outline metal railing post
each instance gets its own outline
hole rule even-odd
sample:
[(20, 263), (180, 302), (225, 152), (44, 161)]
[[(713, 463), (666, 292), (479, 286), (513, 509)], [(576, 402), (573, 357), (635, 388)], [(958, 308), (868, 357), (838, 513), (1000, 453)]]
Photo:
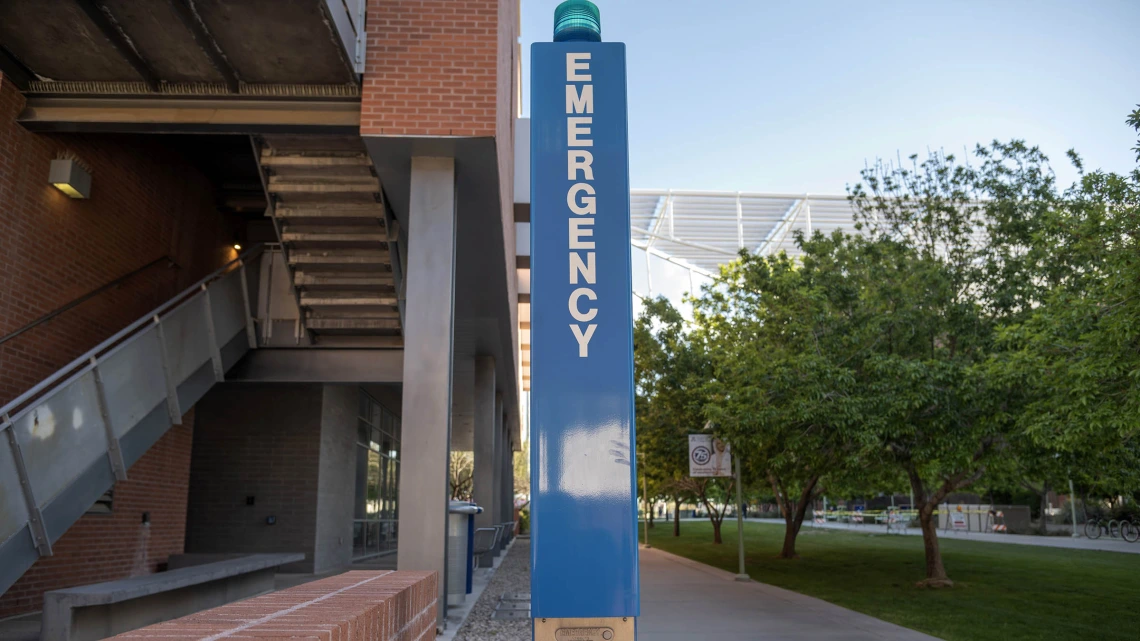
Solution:
[(46, 529), (41, 511), (35, 499), (34, 494), (25, 464), (21, 447), (15, 433), (16, 428), (9, 415), (4, 413), (2, 429), (6, 434), (10, 445), (15, 467), (21, 486), (29, 516), (29, 525), (38, 553), (42, 556), (52, 556), (51, 544)]
[(252, 349), (257, 349), (257, 342), (255, 324), (250, 299), (245, 261), (240, 259), (239, 276), (241, 283), (242, 293), (245, 312), (245, 331), (249, 348)]
[(108, 407), (105, 389), (96, 357), (92, 356), (90, 360), (96, 391), (96, 399), (98, 407), (104, 426), (108, 442), (108, 457), (117, 482), (127, 480), (126, 466), (121, 451), (118, 438), (115, 434)]
[(216, 382), (224, 382), (224, 370), (220, 352), (220, 348), (218, 344), (212, 310), (212, 304), (209, 290), (206, 284), (202, 284), (201, 289), (204, 299), (204, 304), (207, 333), (210, 351), (210, 357)]
[(164, 329), (159, 316), (155, 315), (153, 319), (160, 344), (160, 355), (167, 395), (167, 406), (170, 419), (173, 425), (181, 425), (182, 414), (177, 396), (176, 383), (170, 365), (170, 361), (166, 343)]

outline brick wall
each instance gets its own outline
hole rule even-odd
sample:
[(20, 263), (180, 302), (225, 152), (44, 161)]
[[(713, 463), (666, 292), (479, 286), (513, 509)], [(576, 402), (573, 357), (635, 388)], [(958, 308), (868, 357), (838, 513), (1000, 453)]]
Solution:
[(436, 636), (436, 611), (438, 603), (438, 574), (431, 572), (412, 572), (354, 571), (270, 594), (223, 606), (119, 635), (111, 639), (161, 639), (165, 641), (196, 641), (204, 638), (229, 639), (305, 639), (315, 641), (339, 641), (349, 639), (366, 639), (378, 641), (429, 641)]
[(500, 7), (500, 0), (368, 0), (366, 31), (368, 39), (362, 98), (361, 134), (372, 135), (495, 136), (498, 110), (498, 78)]
[[(128, 470), (128, 480), (115, 484), (111, 514), (89, 514), (79, 519), (53, 546), (53, 556), (40, 558), (0, 599), (0, 618), (41, 609), (44, 591), (116, 579), (153, 572), (172, 555), (183, 551), (191, 445), (194, 415), (193, 410), (184, 417), (182, 426), (174, 426)], [(143, 512), (149, 513), (150, 525), (142, 524)]]
[[(231, 258), (232, 231), (214, 207), (211, 183), (194, 167), (164, 144), (161, 136), (62, 134), (32, 134), (15, 122), (25, 100), (10, 82), (0, 78), (0, 337), (110, 281), (160, 257), (171, 256), (177, 268), (162, 264), (30, 331), (0, 345), (0, 405), (8, 401)], [(171, 553), (182, 553), (192, 432), (190, 417), (182, 427), (174, 427), (128, 471), (129, 480), (115, 486), (113, 514), (81, 517), (53, 546), (54, 556), (39, 560), (0, 600), (0, 617), (39, 609), (44, 590), (114, 579), (155, 570)], [(51, 159), (64, 152), (72, 152), (92, 168), (93, 186), (90, 200), (71, 200), (46, 182)], [(150, 512), (151, 526), (142, 526), (141, 513)]]
[[(25, 99), (9, 81), (0, 82), (0, 337), (39, 317), (155, 259), (170, 255), (178, 268), (162, 262), (123, 284), (0, 346), (0, 404), (5, 403), (231, 258), (233, 233), (214, 206), (212, 188), (205, 176), (162, 142), (161, 136), (32, 134), (15, 122)], [(50, 161), (66, 151), (75, 154), (92, 168), (93, 184), (90, 200), (72, 200), (47, 183)]]
[[(186, 553), (273, 552), (304, 552), (307, 560), (284, 567), (286, 571), (312, 572), (315, 552), (319, 462), (321, 438), (322, 385), (316, 384), (254, 384), (230, 383), (215, 386), (197, 404), (186, 533)], [(271, 515), (277, 521), (271, 525), (266, 522)], [(247, 505), (247, 497), (253, 497), (254, 505)], [(342, 491), (352, 493), (351, 485)]]

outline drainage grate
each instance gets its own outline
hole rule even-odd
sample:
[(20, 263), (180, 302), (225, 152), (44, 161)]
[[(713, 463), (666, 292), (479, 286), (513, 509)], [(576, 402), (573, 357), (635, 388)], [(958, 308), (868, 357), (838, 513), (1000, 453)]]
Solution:
[(525, 620), (530, 619), (530, 593), (523, 593), (508, 593), (503, 595), (500, 600), (491, 616), (491, 620)]

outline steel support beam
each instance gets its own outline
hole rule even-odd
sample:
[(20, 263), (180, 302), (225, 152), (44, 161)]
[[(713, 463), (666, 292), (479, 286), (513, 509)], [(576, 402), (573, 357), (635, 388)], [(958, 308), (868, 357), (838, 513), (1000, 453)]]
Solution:
[(190, 4), (189, 0), (170, 0), (172, 6), (181, 22), (193, 36), (197, 44), (209, 58), (212, 65), (225, 79), (225, 83), (232, 93), (238, 93), (241, 82), (239, 77), (215, 39)]
[[(761, 243), (754, 252), (759, 255), (768, 255), (774, 247), (784, 239), (797, 218), (800, 211), (806, 202), (806, 198), (795, 201), (785, 212), (777, 225), (772, 228)], [(779, 239), (775, 238), (779, 234)]]
[(359, 132), (360, 104), (358, 99), (310, 101), (269, 99), (261, 100), (200, 99), (188, 98), (68, 98), (32, 96), (28, 98), (25, 109), (16, 120), (27, 129), (40, 132), (61, 131), (155, 133), (322, 133), (355, 134)]
[(402, 382), (404, 361), (403, 350), (398, 349), (264, 348), (249, 351), (227, 374), (227, 380), (243, 382), (383, 383)]
[(92, 22), (126, 61), (130, 64), (152, 91), (158, 91), (160, 82), (150, 65), (141, 55), (134, 45), (133, 41), (103, 3), (97, 0), (75, 0), (77, 4), (87, 15)]
[(27, 89), (29, 83), (36, 79), (35, 74), (31, 71), (21, 62), (7, 49), (0, 45), (0, 71), (6, 79), (12, 82), (16, 87), (22, 91)]

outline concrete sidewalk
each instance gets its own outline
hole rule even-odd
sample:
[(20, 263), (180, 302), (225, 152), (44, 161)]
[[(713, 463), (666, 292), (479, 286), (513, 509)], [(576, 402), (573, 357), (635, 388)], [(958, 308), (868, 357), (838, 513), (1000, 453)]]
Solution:
[[(1002, 533), (982, 533), (939, 529), (938, 534), (939, 540), (969, 540), (989, 543), (1014, 544), (1046, 547), (1140, 554), (1140, 543), (1130, 543), (1120, 539), (1104, 538), (1093, 540), (1084, 537), (1025, 535)], [(805, 519), (802, 529), (819, 528), (871, 534), (887, 534), (887, 526), (879, 524), (849, 524), (829, 522), (818, 524)], [(745, 518), (746, 522), (777, 524), (783, 528), (784, 520), (774, 519)], [(912, 536), (921, 536), (921, 531), (917, 528), (908, 528), (897, 534)]]
[(638, 622), (638, 641), (745, 641), (938, 641), (934, 637), (876, 619), (817, 599), (779, 588), (755, 582), (737, 582), (730, 573), (658, 550), (642, 548), (640, 552), (641, 584), (641, 616)]

